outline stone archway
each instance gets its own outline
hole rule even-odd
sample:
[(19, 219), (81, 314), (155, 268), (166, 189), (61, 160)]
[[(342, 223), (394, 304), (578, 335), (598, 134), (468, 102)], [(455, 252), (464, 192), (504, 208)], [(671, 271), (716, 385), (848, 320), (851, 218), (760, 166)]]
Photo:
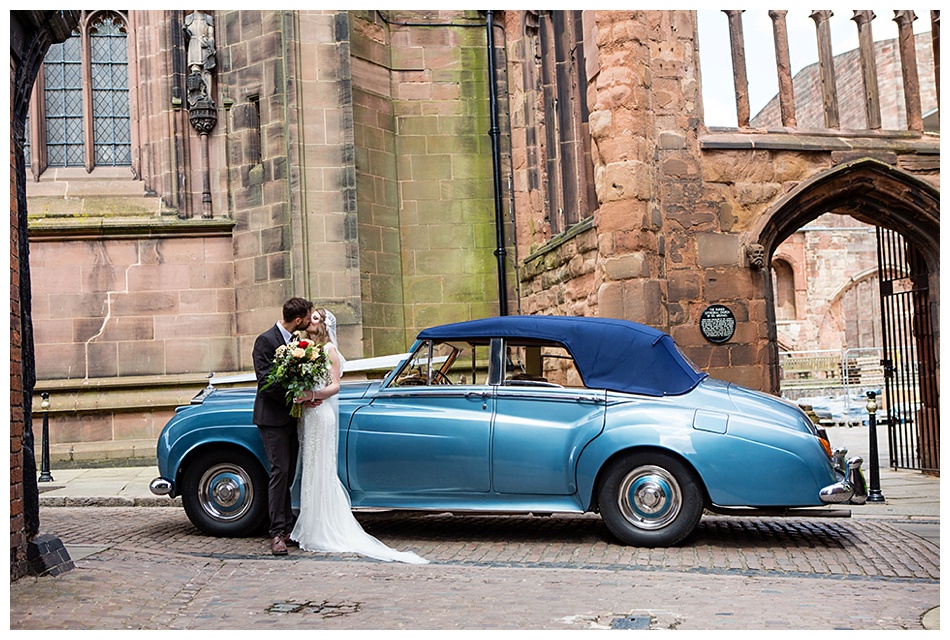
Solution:
[[(74, 10), (11, 11), (11, 71), (10, 134), (11, 234), (10, 341), (11, 373), (10, 432), (11, 506), (10, 533), (11, 543), (10, 566), (11, 581), (31, 572), (59, 571), (72, 565), (60, 540), (50, 535), (39, 536), (39, 507), (31, 407), (35, 377), (31, 314), (29, 255), (25, 180), (24, 133), (30, 93), (40, 65), (51, 44), (66, 40), (79, 21), (79, 12)], [(33, 559), (28, 548), (32, 545), (36, 553)]]
[[(756, 226), (751, 237), (765, 248), (769, 264), (780, 243), (797, 230), (820, 215), (829, 212), (851, 216), (858, 220), (898, 232), (920, 250), (928, 268), (932, 315), (935, 324), (933, 330), (939, 354), (938, 310), (939, 306), (939, 191), (931, 185), (893, 166), (872, 158), (863, 158), (841, 164), (798, 185), (773, 206)], [(765, 284), (770, 347), (770, 377), (773, 390), (778, 390), (778, 357), (775, 332), (774, 293), (768, 278)]]
[[(919, 301), (927, 312), (917, 317), (927, 317), (930, 325), (914, 331), (915, 336), (933, 337), (933, 347), (917, 357), (921, 375), (937, 381), (932, 387), (934, 391), (922, 399), (924, 409), (936, 414), (938, 409), (939, 361), (939, 191), (931, 185), (879, 160), (864, 158), (840, 165), (800, 184), (771, 209), (758, 226), (756, 239), (765, 249), (770, 262), (781, 241), (823, 213), (848, 215), (858, 220), (896, 233), (912, 247), (927, 285)], [(775, 305), (776, 295), (771, 282), (767, 280), (765, 293), (769, 331), (770, 376), (773, 388), (777, 388), (779, 379)]]
[(770, 258), (778, 245), (792, 233), (825, 212), (849, 215), (866, 223), (887, 228), (900, 233), (923, 253), (932, 277), (936, 277), (939, 265), (939, 191), (931, 185), (891, 165), (869, 158), (864, 158), (839, 165), (800, 184), (769, 210), (754, 233)]
[(888, 228), (901, 234), (923, 253), (931, 273), (936, 272), (939, 265), (940, 239), (940, 193), (931, 185), (893, 166), (871, 158), (864, 158), (839, 165), (800, 184), (771, 208), (759, 225), (757, 241), (765, 247), (769, 257), (781, 242), (795, 231), (823, 213), (837, 213), (851, 216), (863, 222)]

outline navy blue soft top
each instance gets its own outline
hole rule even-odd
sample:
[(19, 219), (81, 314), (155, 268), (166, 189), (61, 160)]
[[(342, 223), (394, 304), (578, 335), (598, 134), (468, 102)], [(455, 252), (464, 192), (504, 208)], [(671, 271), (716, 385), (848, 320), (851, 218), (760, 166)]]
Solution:
[(697, 371), (678, 349), (670, 335), (651, 327), (626, 320), (607, 318), (530, 315), (493, 317), (433, 327), (423, 330), (418, 336), (419, 340), (483, 339), (492, 337), (537, 339), (561, 343), (569, 350), (587, 387), (659, 396), (684, 394), (694, 388), (707, 374)]

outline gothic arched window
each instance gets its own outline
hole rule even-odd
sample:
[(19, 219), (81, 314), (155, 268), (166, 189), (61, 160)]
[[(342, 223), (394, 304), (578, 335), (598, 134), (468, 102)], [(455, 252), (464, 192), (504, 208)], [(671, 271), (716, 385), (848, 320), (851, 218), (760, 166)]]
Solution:
[(56, 166), (83, 166), (85, 161), (82, 72), (81, 36), (75, 32), (67, 41), (51, 46), (44, 61), (44, 78), (45, 82), (44, 101), (45, 108), (47, 165)]
[(84, 15), (79, 28), (64, 42), (50, 47), (38, 78), (30, 115), (32, 119), (29, 162), (36, 177), (48, 167), (84, 167), (90, 172), (97, 166), (131, 166), (130, 102), (128, 65), (127, 24), (125, 18), (116, 12), (106, 11)]
[(540, 51), (540, 81), (542, 108), (541, 118), (544, 123), (546, 158), (545, 166), (548, 203), (552, 233), (556, 235), (590, 215), (596, 205), (590, 144), (586, 65), (584, 46), (583, 11), (546, 11), (540, 15), (538, 32)]

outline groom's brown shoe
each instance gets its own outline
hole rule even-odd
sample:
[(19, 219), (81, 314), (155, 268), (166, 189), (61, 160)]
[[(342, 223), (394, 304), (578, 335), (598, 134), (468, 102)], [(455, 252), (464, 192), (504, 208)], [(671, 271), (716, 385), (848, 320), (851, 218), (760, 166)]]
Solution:
[(272, 554), (276, 556), (287, 555), (288, 553), (287, 547), (281, 535), (276, 535), (271, 541), (271, 546)]
[(299, 543), (291, 538), (291, 533), (285, 533), (281, 535), (281, 537), (287, 547), (299, 547)]

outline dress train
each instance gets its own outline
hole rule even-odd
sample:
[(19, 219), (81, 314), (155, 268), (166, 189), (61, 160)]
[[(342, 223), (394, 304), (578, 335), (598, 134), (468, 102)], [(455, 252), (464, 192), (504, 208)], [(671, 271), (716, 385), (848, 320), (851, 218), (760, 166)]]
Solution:
[(290, 537), (299, 543), (301, 549), (320, 552), (343, 553), (351, 552), (381, 560), (418, 564), (429, 562), (414, 553), (394, 550), (364, 531), (353, 515), (350, 499), (337, 474), (338, 398), (334, 396), (325, 400), (318, 406), (305, 408), (298, 428), (301, 446), (302, 466), (300, 513)]

